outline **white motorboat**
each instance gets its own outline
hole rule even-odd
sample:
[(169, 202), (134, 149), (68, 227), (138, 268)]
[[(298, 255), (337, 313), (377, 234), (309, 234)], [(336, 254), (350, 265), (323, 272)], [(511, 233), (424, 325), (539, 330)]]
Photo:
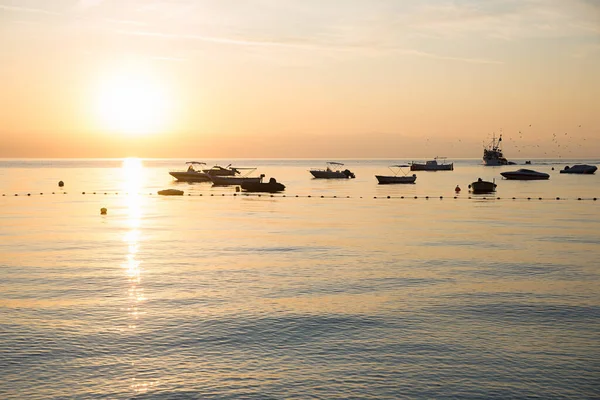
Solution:
[(559, 171), (560, 173), (571, 174), (593, 174), (596, 172), (597, 168), (596, 166), (581, 164), (583, 165), (573, 165), (572, 167), (566, 166), (565, 165), (564, 169)]
[(379, 184), (414, 184), (417, 178), (415, 174), (410, 175), (402, 169), (410, 166), (408, 165), (392, 165), (388, 167), (394, 174), (390, 176), (376, 175), (375, 176)]
[(345, 164), (336, 162), (327, 162), (326, 169), (312, 169), (308, 171), (313, 175), (314, 178), (323, 179), (344, 179), (355, 178), (355, 174), (347, 169), (342, 170), (339, 168)]
[(203, 162), (191, 161), (186, 163), (188, 166), (187, 170), (183, 171), (170, 171), (169, 174), (174, 177), (177, 181), (188, 182), (207, 182), (211, 181), (210, 176), (196, 168), (201, 168), (202, 165), (207, 165)]
[(509, 171), (500, 173), (505, 179), (512, 180), (545, 180), (550, 178), (549, 174), (528, 169), (520, 169), (516, 171)]

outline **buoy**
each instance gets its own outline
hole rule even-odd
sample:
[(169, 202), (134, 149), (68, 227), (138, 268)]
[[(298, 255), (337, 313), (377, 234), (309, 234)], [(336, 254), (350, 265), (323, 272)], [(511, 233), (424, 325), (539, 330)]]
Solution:
[(458, 184), (455, 188), (455, 192), (458, 193), (460, 193), (461, 189)]
[(181, 190), (173, 189), (168, 189), (159, 191), (158, 192), (159, 195), (170, 196), (178, 195), (180, 196), (184, 194), (185, 193)]
[(58, 184), (58, 186), (62, 188), (63, 186), (64, 188), (64, 182), (63, 181), (59, 181)]
[(103, 207), (100, 211), (101, 215), (106, 215), (107, 213), (107, 209)]

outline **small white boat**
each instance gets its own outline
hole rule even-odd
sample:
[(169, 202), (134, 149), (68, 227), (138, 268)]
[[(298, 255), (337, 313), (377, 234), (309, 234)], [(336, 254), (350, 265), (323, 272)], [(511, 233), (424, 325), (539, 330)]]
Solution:
[(410, 175), (402, 169), (410, 166), (408, 165), (392, 165), (388, 167), (394, 174), (390, 176), (376, 175), (375, 176), (379, 184), (414, 184), (416, 180), (416, 175), (414, 174)]
[[(411, 171), (453, 171), (453, 163), (445, 163), (445, 157), (437, 157), (432, 160), (428, 161), (424, 163), (412, 162), (410, 166)], [(441, 163), (438, 163), (438, 160), (442, 160)]]
[(596, 166), (588, 165), (582, 164), (584, 165), (575, 165), (571, 167), (567, 166), (564, 167), (564, 169), (559, 171), (560, 173), (571, 174), (593, 174), (596, 172), (597, 168)]
[(198, 166), (207, 165), (203, 162), (191, 161), (186, 163), (188, 167), (186, 171), (170, 171), (169, 174), (174, 177), (177, 181), (188, 182), (208, 182), (211, 180), (209, 175), (196, 168)]
[(497, 186), (495, 183), (495, 179), (493, 182), (485, 181), (484, 181), (480, 178), (478, 180), (469, 185), (469, 189), (475, 194), (479, 193), (483, 194), (484, 193), (491, 193), (495, 192)]
[(355, 174), (348, 169), (340, 170), (339, 168), (345, 164), (337, 162), (326, 162), (327, 165), (325, 169), (312, 169), (308, 171), (312, 174), (314, 178), (323, 179), (344, 179), (355, 178)]
[(520, 169), (516, 171), (509, 171), (500, 173), (505, 179), (512, 180), (545, 180), (550, 178), (549, 174), (528, 169)]

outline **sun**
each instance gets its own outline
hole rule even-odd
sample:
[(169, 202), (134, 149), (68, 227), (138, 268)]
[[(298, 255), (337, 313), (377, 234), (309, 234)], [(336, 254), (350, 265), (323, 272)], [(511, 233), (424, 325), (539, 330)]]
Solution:
[(167, 122), (169, 115), (169, 100), (166, 92), (156, 77), (140, 68), (124, 68), (100, 80), (97, 92), (97, 114), (101, 125), (104, 129), (117, 133), (137, 135), (149, 134), (159, 132), (167, 128)]

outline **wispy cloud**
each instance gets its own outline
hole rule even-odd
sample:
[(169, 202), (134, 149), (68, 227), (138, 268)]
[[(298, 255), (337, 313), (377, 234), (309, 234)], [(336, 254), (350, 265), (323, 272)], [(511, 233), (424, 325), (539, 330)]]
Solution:
[(345, 44), (327, 43), (315, 41), (307, 41), (286, 39), (282, 40), (274, 40), (238, 39), (199, 35), (172, 34), (168, 33), (145, 31), (131, 31), (121, 30), (117, 32), (125, 35), (155, 37), (170, 40), (194, 40), (211, 43), (239, 46), (284, 48), (289, 48), (322, 51), (320, 50), (346, 52), (366, 52), (370, 54), (377, 53), (384, 53), (388, 54), (392, 53), (444, 60), (481, 64), (502, 64), (502, 61), (484, 59), (480, 58), (473, 58), (442, 55), (418, 50), (392, 46), (379, 45), (371, 43), (359, 44)]
[(2, 4), (0, 4), (0, 9), (3, 10), (11, 12), (32, 13), (38, 14), (51, 15), (58, 16), (56, 15), (61, 15), (60, 13), (45, 9), (37, 8), (31, 8), (25, 7), (13, 6)]
[(410, 28), (421, 34), (428, 33), (435, 37), (451, 38), (456, 39), (457, 36), (479, 35), (483, 37), (508, 39), (541, 38), (561, 38), (600, 34), (600, 7), (593, 3), (580, 0), (559, 1), (555, 0), (522, 0), (518, 1), (510, 0), (491, 0), (477, 3), (459, 1), (434, 4), (425, 4), (416, 9), (411, 17)]

